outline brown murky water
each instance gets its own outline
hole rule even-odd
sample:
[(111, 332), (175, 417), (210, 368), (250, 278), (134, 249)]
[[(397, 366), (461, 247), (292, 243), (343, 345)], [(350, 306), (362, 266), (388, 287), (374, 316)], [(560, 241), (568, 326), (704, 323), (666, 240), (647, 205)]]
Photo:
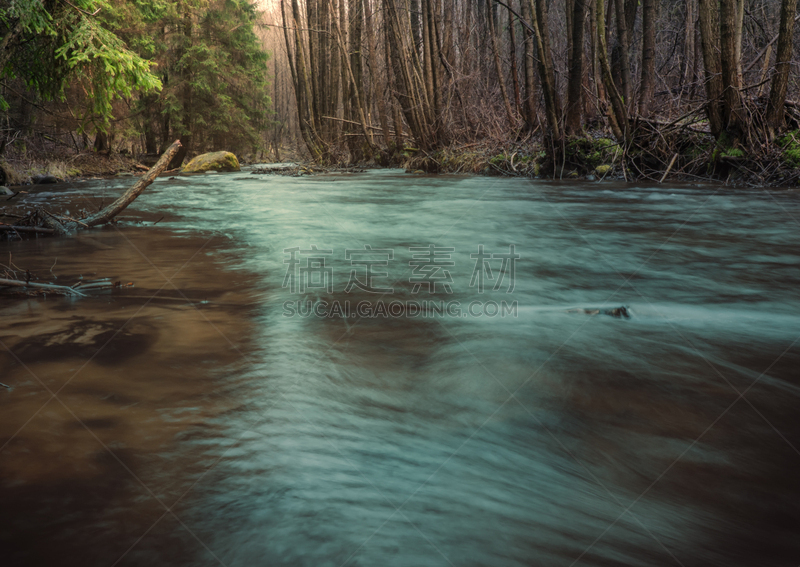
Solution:
[[(688, 188), (558, 185), (499, 179), (407, 176), (392, 170), (355, 175), (301, 179), (228, 174), (158, 181), (127, 214), (148, 222), (89, 231), (75, 238), (0, 242), (0, 264), (11, 261), (48, 281), (70, 284), (81, 278), (110, 277), (136, 285), (81, 298), (0, 299), (0, 383), (0, 442), (0, 563), (4, 565), (800, 565), (800, 373), (800, 249), (797, 245), (798, 195)], [(394, 251), (377, 283), (394, 287), (383, 299), (457, 301), (462, 311), (436, 316), (316, 316), (319, 305), (377, 300), (377, 294), (346, 288), (353, 265), (344, 252), (366, 246)], [(519, 254), (514, 289), (478, 291), (470, 282), (479, 244), (497, 253), (514, 243)], [(294, 293), (285, 286), (290, 247), (329, 249), (332, 285)], [(452, 247), (451, 289), (415, 293), (411, 246)], [(60, 189), (67, 207), (91, 206), (120, 192), (122, 183), (93, 182)], [(471, 301), (517, 301), (514, 316), (473, 316), (465, 310)], [(603, 315), (603, 309), (628, 305), (630, 318)], [(286, 303), (299, 301), (299, 311), (288, 317)]]

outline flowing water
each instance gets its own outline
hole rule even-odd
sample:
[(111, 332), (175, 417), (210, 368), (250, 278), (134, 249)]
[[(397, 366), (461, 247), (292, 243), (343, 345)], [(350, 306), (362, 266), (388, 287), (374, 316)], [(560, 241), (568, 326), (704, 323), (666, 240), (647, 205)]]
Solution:
[[(83, 278), (108, 277), (135, 285), (83, 298), (0, 299), (0, 400), (0, 565), (331, 565), (544, 565), (800, 566), (800, 245), (800, 194), (792, 191), (749, 191), (712, 187), (629, 186), (453, 176), (427, 177), (384, 171), (296, 178), (241, 173), (160, 179), (126, 211), (127, 222), (65, 238), (0, 243), (0, 262), (65, 285)], [(95, 207), (121, 193), (125, 180), (88, 182), (53, 188), (72, 210)]]

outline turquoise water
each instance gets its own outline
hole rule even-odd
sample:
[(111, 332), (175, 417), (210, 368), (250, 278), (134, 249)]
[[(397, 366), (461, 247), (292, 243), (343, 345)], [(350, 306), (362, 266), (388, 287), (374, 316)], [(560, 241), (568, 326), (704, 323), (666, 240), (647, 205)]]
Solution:
[[(12, 387), (0, 390), (0, 494), (15, 522), (0, 526), (0, 545), (17, 564), (118, 565), (800, 565), (798, 378), (800, 326), (800, 199), (796, 192), (737, 191), (711, 186), (681, 187), (551, 183), (495, 178), (408, 175), (395, 169), (363, 173), (294, 178), (243, 173), (160, 179), (126, 211), (130, 222), (68, 238), (0, 244), (0, 256), (66, 282), (88, 273), (131, 281), (135, 286), (85, 299), (41, 298), (1, 303), (0, 381)], [(95, 181), (59, 189), (72, 211), (114, 198), (123, 183)], [(475, 270), (481, 245), (488, 255), (482, 291)], [(365, 261), (374, 261), (368, 282)]]

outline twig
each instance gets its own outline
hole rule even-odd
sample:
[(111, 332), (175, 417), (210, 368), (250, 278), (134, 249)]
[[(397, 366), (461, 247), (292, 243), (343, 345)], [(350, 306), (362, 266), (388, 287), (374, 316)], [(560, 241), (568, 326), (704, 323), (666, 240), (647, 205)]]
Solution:
[(48, 289), (61, 292), (75, 294), (79, 296), (85, 297), (85, 295), (77, 291), (71, 287), (53, 284), (45, 284), (21, 281), (22, 280), (15, 280), (0, 278), (0, 286), (23, 287), (28, 287), (42, 289)]
[(659, 184), (663, 182), (669, 173), (673, 166), (679, 154), (675, 153), (672, 158), (667, 168), (659, 182)]

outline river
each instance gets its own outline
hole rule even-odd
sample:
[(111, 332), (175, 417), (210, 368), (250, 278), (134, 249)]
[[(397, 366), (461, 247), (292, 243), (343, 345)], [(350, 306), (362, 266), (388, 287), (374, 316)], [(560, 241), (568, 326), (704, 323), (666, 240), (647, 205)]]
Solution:
[[(0, 262), (60, 284), (104, 276), (132, 285), (84, 298), (0, 299), (0, 420), (0, 562), (5, 565), (439, 566), (800, 565), (800, 244), (800, 193), (703, 186), (640, 185), (405, 174), (397, 169), (296, 178), (236, 173), (158, 179), (126, 212), (121, 225), (83, 232), (74, 238), (43, 238), (0, 243)], [(131, 180), (120, 179), (41, 188), (26, 198), (32, 203), (56, 196), (75, 210), (110, 202)]]

